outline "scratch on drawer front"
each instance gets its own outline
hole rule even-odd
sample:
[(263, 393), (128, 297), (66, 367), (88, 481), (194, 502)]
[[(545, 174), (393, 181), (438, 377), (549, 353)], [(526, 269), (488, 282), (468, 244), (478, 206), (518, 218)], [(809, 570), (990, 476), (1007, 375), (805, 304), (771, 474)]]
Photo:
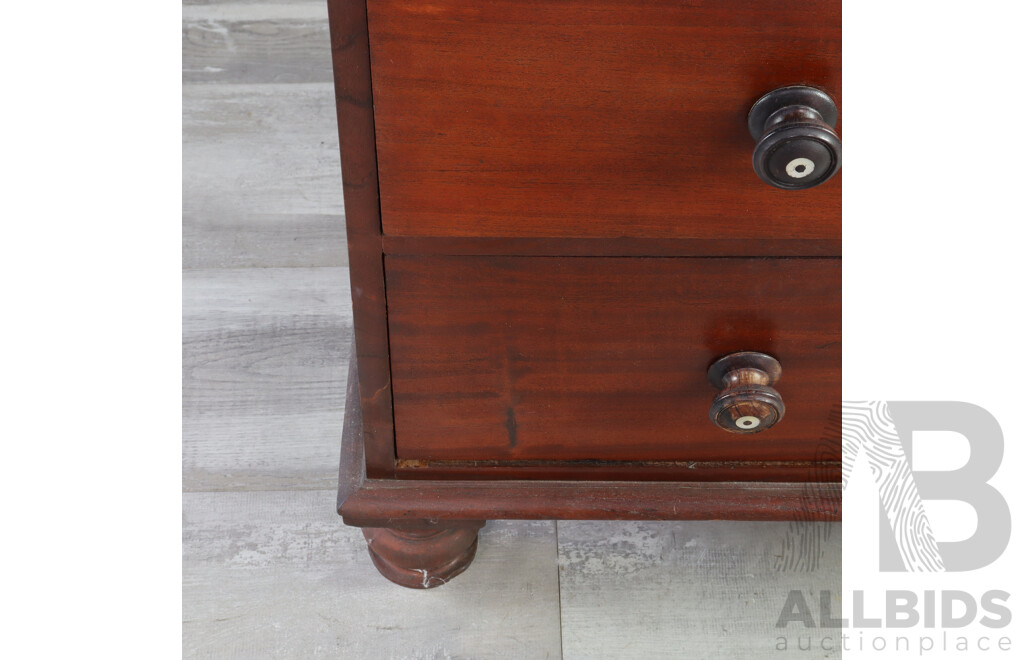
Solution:
[(508, 432), (509, 442), (509, 447), (515, 447), (517, 443), (517, 424), (514, 407), (511, 406), (507, 408), (507, 413), (506, 428)]

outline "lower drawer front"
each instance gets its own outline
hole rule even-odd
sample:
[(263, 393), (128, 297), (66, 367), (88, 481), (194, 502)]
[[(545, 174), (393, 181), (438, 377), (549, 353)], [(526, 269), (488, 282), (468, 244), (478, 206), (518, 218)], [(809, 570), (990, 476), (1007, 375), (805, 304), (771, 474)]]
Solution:
[[(838, 259), (442, 257), (387, 257), (385, 261), (397, 457), (406, 460), (745, 460), (814, 461), (824, 441), (828, 419), (841, 400), (841, 263)], [(719, 356), (743, 350), (769, 353), (782, 363), (782, 378), (776, 386), (786, 405), (785, 417), (775, 426), (758, 434), (731, 434), (713, 425), (707, 413), (717, 390), (707, 381), (707, 367)]]

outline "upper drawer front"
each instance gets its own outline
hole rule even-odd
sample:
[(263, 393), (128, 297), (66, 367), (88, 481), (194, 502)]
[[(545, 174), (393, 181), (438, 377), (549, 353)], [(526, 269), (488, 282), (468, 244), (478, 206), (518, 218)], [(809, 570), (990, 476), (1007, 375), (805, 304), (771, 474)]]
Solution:
[(754, 141), (747, 130), (747, 112), (760, 95), (782, 86), (802, 84), (821, 88), (841, 104), (841, 0), (723, 0), (712, 2), (669, 0), (437, 0), (427, 3), (408, 0), (367, 0), (383, 229), (386, 234), (414, 236), (525, 237), (620, 237), (752, 239), (840, 239), (841, 173), (818, 188), (796, 192), (773, 189), (756, 177), (751, 164)]
[[(386, 269), (395, 429), (399, 459), (527, 460), (768, 460), (811, 461), (818, 460), (829, 417), (841, 397), (841, 262), (837, 259), (702, 259), (482, 257), (386, 257)], [(762, 351), (780, 360), (783, 375), (777, 386), (785, 404), (785, 416), (775, 427), (749, 435), (728, 433), (711, 424), (709, 409), (717, 391), (707, 380), (707, 369), (717, 357), (740, 351)]]

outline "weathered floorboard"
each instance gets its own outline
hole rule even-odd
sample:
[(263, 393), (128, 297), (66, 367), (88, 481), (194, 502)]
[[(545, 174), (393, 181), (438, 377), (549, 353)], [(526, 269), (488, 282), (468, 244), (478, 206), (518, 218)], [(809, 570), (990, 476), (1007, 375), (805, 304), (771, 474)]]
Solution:
[(197, 658), (480, 658), (540, 659), (561, 657), (554, 522), (491, 522), (481, 532), (476, 559), (466, 572), (442, 588), (424, 591), (400, 588), (386, 581), (372, 566), (361, 531), (341, 525), (333, 510), (334, 491), (254, 493), (193, 493), (184, 495), (183, 627), (184, 657)]
[(187, 5), (183, 7), (183, 83), (303, 83), (332, 81), (330, 46), (326, 1), (286, 3), (221, 3), (205, 5)]
[(183, 92), (183, 264), (184, 268), (345, 266), (348, 262), (334, 98), (331, 84), (276, 85), (186, 85)]
[[(841, 652), (821, 650), (821, 637), (832, 637), (825, 645), (840, 648), (839, 629), (806, 629), (801, 623), (775, 628), (790, 590), (800, 590), (818, 622), (820, 591), (831, 591), (831, 612), (838, 619), (841, 608), (841, 523), (714, 522), (599, 522), (561, 521), (558, 525), (561, 606), (564, 658), (610, 659), (633, 658), (773, 659), (784, 658), (839, 658)], [(799, 650), (798, 643), (806, 644), (808, 634), (814, 639), (811, 653)], [(781, 636), (789, 643), (785, 651), (776, 650)]]
[(338, 446), (340, 442), (352, 324), (347, 268), (312, 269), (216, 269), (185, 272), (183, 283), (183, 486), (186, 491), (211, 490), (323, 489), (336, 487)]

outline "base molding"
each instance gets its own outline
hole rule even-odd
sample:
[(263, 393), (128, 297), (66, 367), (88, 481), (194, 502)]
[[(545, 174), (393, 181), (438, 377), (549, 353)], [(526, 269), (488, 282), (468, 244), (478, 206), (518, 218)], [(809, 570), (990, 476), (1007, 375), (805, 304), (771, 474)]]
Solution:
[(714, 483), (638, 482), (437, 481), (402, 482), (387, 480), (364, 480), (360, 487), (342, 499), (338, 509), (346, 524), (357, 526), (422, 527), (422, 520), (442, 521), (447, 526), (487, 519), (584, 520), (743, 520), (750, 521), (795, 520), (840, 521), (842, 508), (842, 485), (829, 483), (772, 483), (718, 482)]

